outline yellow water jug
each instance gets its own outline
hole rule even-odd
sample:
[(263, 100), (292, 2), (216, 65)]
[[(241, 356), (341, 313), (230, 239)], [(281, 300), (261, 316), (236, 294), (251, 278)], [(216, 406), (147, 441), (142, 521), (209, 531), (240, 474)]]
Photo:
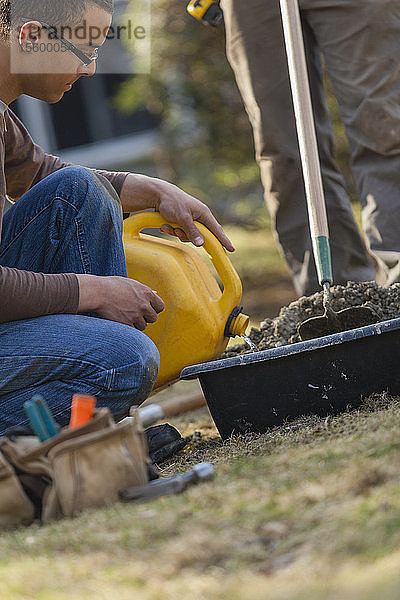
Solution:
[(142, 229), (159, 228), (166, 222), (158, 212), (141, 212), (133, 215), (124, 221), (123, 240), (129, 277), (138, 281), (155, 290), (165, 303), (165, 309), (160, 313), (156, 322), (147, 326), (145, 332), (155, 342), (160, 354), (160, 369), (154, 389), (159, 389), (177, 380), (184, 367), (218, 357), (225, 349), (230, 337), (244, 334), (250, 319), (238, 307), (242, 293), (241, 281), (222, 246), (215, 236), (200, 223), (195, 222), (205, 240), (203, 248), (209, 256), (223, 285), (222, 291), (201, 252), (191, 245), (141, 233)]

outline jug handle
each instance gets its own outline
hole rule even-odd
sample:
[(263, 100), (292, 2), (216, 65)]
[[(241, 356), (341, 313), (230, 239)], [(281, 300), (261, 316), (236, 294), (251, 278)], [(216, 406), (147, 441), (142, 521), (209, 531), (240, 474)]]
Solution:
[[(240, 302), (242, 294), (242, 286), (241, 281), (238, 275), (221, 244), (211, 231), (207, 229), (204, 225), (196, 221), (195, 223), (202, 235), (205, 241), (203, 247), (209, 256), (224, 287), (221, 297), (217, 302), (220, 307), (221, 311), (231, 311), (234, 306)], [(167, 222), (158, 212), (148, 211), (144, 211), (133, 215), (124, 221), (124, 235), (138, 238), (141, 231), (147, 228), (159, 228)], [(168, 223), (173, 227), (177, 228), (179, 225)]]

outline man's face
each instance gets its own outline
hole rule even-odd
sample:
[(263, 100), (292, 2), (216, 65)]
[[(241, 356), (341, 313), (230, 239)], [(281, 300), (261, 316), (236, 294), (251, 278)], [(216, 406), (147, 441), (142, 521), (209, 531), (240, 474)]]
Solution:
[[(18, 77), (20, 82), (21, 92), (49, 103), (58, 102), (80, 77), (94, 75), (96, 68), (96, 60), (85, 66), (83, 61), (79, 58), (47, 29), (41, 27), (39, 23), (32, 19), (32, 24), (28, 24), (21, 30), (17, 59)], [(97, 6), (88, 4), (82, 25), (70, 27), (66, 24), (55, 31), (86, 56), (93, 56), (95, 48), (100, 48), (105, 42), (108, 30), (111, 24), (112, 15)]]

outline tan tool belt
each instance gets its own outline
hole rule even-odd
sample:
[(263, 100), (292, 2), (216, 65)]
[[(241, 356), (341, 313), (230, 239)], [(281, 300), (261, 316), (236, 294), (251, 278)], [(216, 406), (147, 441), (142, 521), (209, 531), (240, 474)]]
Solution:
[(0, 527), (11, 527), (23, 524), (27, 525), (39, 518), (43, 523), (56, 518), (75, 516), (87, 508), (104, 506), (118, 501), (118, 491), (131, 486), (141, 486), (148, 482), (148, 466), (149, 462), (146, 438), (138, 418), (129, 423), (115, 424), (108, 408), (102, 408), (95, 411), (93, 418), (89, 423), (75, 430), (63, 429), (60, 434), (42, 443), (38, 443), (37, 438), (18, 438), (15, 442), (6, 437), (0, 438)]

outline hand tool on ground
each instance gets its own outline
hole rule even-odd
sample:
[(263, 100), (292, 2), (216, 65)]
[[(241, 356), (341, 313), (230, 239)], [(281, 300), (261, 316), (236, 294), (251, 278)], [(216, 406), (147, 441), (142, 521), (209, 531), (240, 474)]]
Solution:
[(159, 479), (151, 482), (144, 486), (128, 488), (119, 492), (120, 499), (124, 501), (134, 501), (138, 502), (152, 500), (165, 495), (177, 494), (185, 490), (189, 485), (212, 479), (214, 476), (214, 469), (211, 463), (207, 462), (203, 462), (194, 466), (191, 470), (186, 473)]
[(323, 299), (324, 315), (308, 319), (299, 325), (298, 334), (303, 341), (360, 327), (374, 323), (379, 319), (372, 309), (363, 306), (347, 308), (337, 312), (332, 309), (330, 287), (333, 282), (328, 225), (313, 114), (300, 16), (297, 0), (280, 0), (285, 42), (298, 137), (306, 194), (314, 258), (316, 265), (319, 283), (323, 288), (324, 295)]
[[(151, 403), (139, 409), (139, 415), (143, 427), (148, 427), (160, 421), (168, 418), (172, 416), (176, 416), (196, 409), (206, 405), (206, 401), (203, 394), (200, 392), (196, 392), (184, 397), (172, 399), (159, 404), (157, 403)], [(131, 412), (132, 416), (127, 417), (122, 421), (134, 419), (133, 414), (137, 407), (136, 406), (131, 408)]]
[(24, 403), (24, 408), (29, 420), (34, 433), (39, 439), (42, 442), (58, 434), (60, 430), (60, 428), (54, 419), (44, 399), (39, 395), (34, 395), (32, 399)]

